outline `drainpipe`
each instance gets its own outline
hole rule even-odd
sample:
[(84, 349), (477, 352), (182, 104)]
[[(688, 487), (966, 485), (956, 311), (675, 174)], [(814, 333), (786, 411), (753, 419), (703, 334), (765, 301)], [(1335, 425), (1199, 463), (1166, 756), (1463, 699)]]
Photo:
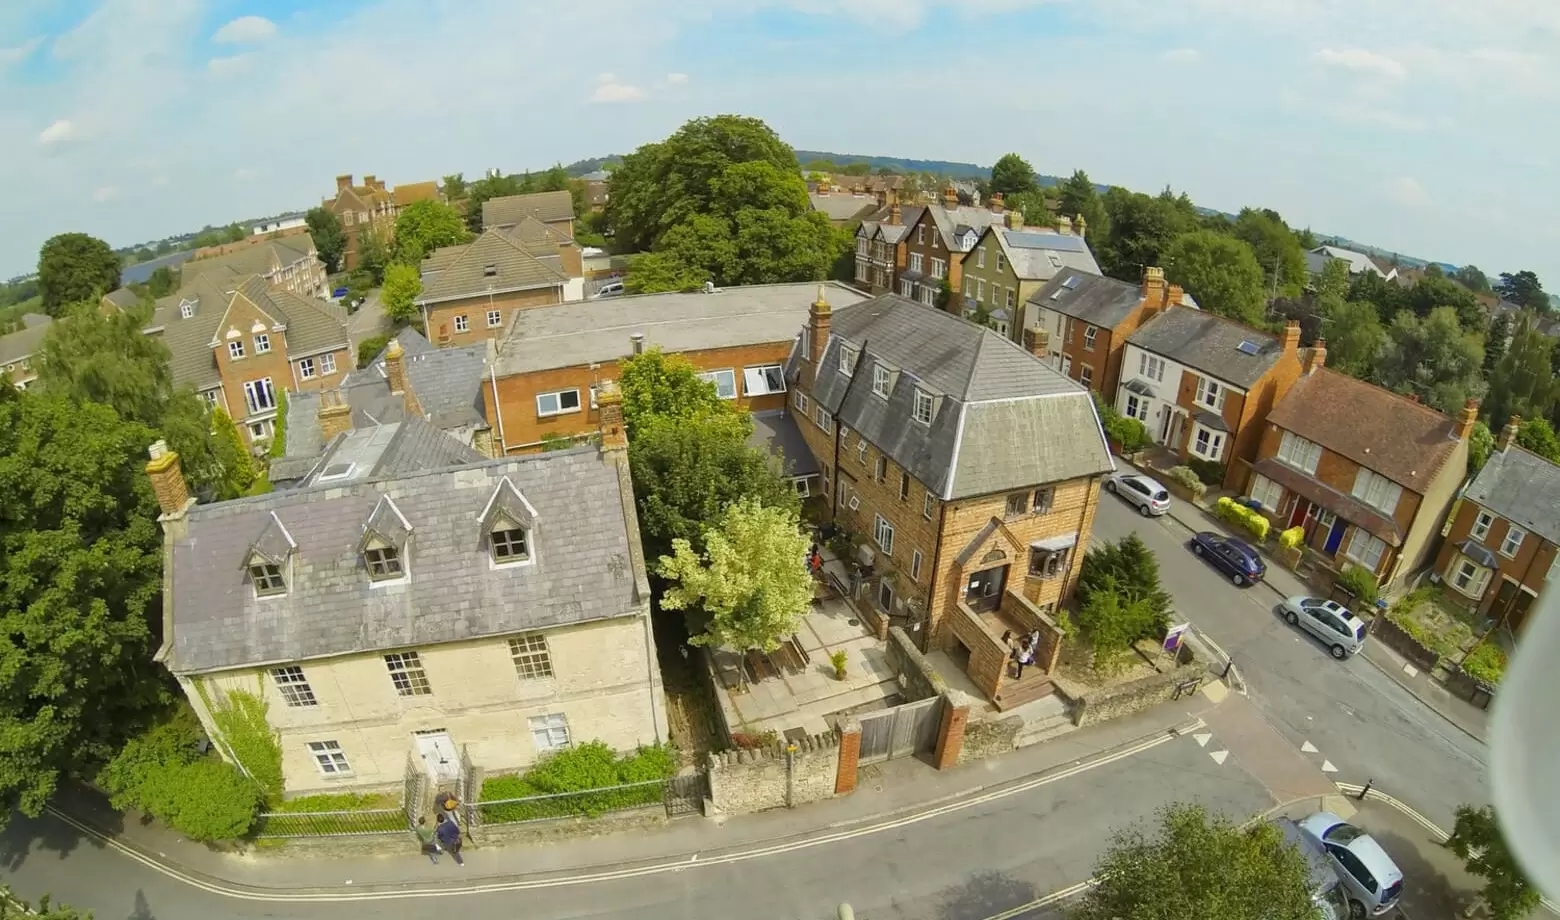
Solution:
[(490, 382), (494, 408), (494, 413), (497, 424), (500, 443), (502, 447), (500, 456), (507, 456), (508, 446), (505, 438), (502, 417), (501, 405), (496, 385), (496, 367), (490, 363), (489, 370)]

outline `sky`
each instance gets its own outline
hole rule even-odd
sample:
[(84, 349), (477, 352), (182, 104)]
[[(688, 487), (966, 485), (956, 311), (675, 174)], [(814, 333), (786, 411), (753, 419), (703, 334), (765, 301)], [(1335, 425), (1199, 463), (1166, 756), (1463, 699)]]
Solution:
[(499, 168), (509, 173), (623, 151), (663, 138), (690, 117), (726, 113), (759, 116), (796, 148), (986, 164), (1014, 150), (1047, 175), (1083, 169), (1096, 181), (1152, 192), (1169, 185), (1211, 208), (1271, 207), (1291, 222), (1407, 254), (1499, 272), (1532, 269), (1560, 291), (1560, 171), (1553, 168), (1560, 135), (1560, 3), (1547, 0), (962, 0), (355, 0), (0, 0), (0, 179), (9, 200), (0, 214), (0, 278), (33, 271), (39, 245), (54, 233), (84, 231), (121, 246), (235, 220), (309, 208), (333, 192), (335, 175), (372, 173), (392, 185)]

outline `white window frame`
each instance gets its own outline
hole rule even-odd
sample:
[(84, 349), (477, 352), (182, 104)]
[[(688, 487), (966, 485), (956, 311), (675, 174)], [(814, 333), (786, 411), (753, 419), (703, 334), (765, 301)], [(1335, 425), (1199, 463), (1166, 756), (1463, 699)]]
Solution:
[(924, 258), (922, 254), (918, 253), (911, 253), (909, 256), (909, 267), (911, 271), (920, 272), (923, 270), (924, 262)]
[(852, 376), (857, 356), (857, 351), (847, 346), (842, 345), (839, 350), (838, 370), (843, 375), (847, 377)]
[(1389, 516), (1393, 514), (1401, 497), (1402, 489), (1398, 484), (1368, 469), (1362, 467), (1358, 469), (1352, 491), (1352, 495), (1368, 505)]
[(1322, 450), (1320, 445), (1285, 430), (1282, 435), (1277, 455), (1277, 459), (1292, 467), (1315, 476)]
[(865, 438), (858, 434), (858, 440), (857, 449), (859, 462), (864, 466), (867, 464), (868, 454), (868, 443)]
[(924, 556), (920, 550), (915, 550), (913, 553), (911, 567), (911, 577), (912, 581), (919, 581), (920, 576), (924, 560)]
[(1260, 503), (1264, 509), (1271, 511), (1277, 511), (1284, 493), (1283, 487), (1276, 482), (1258, 474), (1254, 476), (1250, 493), (1250, 497)]
[(899, 292), (900, 296), (908, 298), (913, 297), (914, 286), (914, 282), (906, 278), (901, 278), (899, 286)]
[(1386, 543), (1358, 526), (1354, 527), (1344, 550), (1344, 556), (1368, 569), (1373, 574), (1378, 571), (1382, 557), (1386, 554)]
[(298, 363), (300, 378), (306, 380), (316, 377), (316, 370), (315, 363), (313, 358), (301, 358)]
[(917, 245), (925, 245), (925, 223), (917, 224)]
[[(1221, 458), (1226, 441), (1225, 433), (1217, 431), (1200, 424), (1195, 424), (1190, 447), (1190, 451), (1197, 456), (1212, 461), (1217, 461)], [(1202, 442), (1205, 438), (1209, 446), (1204, 450)]]
[[(275, 391), (270, 376), (247, 381), (243, 385), (246, 403), (250, 415), (276, 410), (276, 400)], [(257, 396), (261, 394), (265, 396), (267, 405), (262, 406), (258, 404)]]
[(318, 700), (301, 666), (291, 665), (272, 668), (271, 673), (278, 692), (285, 704), (291, 708), (313, 707), (318, 705)]
[(1492, 574), (1491, 570), (1480, 565), (1468, 557), (1460, 555), (1455, 558), (1447, 579), (1453, 589), (1466, 596), (1475, 599), (1482, 598), (1488, 587)]
[(1004, 271), (1006, 266), (1004, 254), (1000, 251), (996, 251), (996, 271)]
[(985, 268), (985, 263), (986, 247), (982, 247), (976, 251), (977, 257), (977, 268)]
[(1499, 551), (1501, 555), (1507, 558), (1515, 558), (1520, 552), (1527, 535), (1525, 530), (1514, 525), (1508, 524), (1508, 529), (1504, 537)]
[(875, 363), (873, 369), (872, 391), (874, 395), (887, 400), (891, 392), (891, 374), (885, 366)]
[(947, 264), (946, 260), (936, 258), (932, 258), (932, 277), (939, 280), (946, 277), (947, 271)]
[(821, 404), (814, 406), (813, 416), (813, 420), (816, 425), (827, 434), (833, 434), (834, 426), (833, 416), (827, 412), (826, 408)]
[(718, 398), (728, 400), (735, 400), (738, 396), (735, 368), (726, 368), (701, 373), (697, 375), (702, 379), (715, 385)]
[(229, 360), (236, 360), (243, 359), (245, 355), (244, 343), (240, 338), (228, 341)]
[(453, 319), (454, 331), (457, 333), (465, 333), (469, 331), (469, 320), (467, 314), (456, 314)]
[(182, 319), (190, 319), (195, 313), (195, 307), (193, 303), (185, 301), (180, 303), (180, 314)]
[(535, 749), (540, 752), (564, 749), (572, 746), (572, 737), (566, 715), (562, 713), (551, 713), (528, 718), (528, 725)]
[(932, 395), (923, 389), (916, 387), (913, 392), (913, 399), (912, 418), (919, 424), (930, 426), (933, 416), (934, 399)]
[(798, 412), (805, 416), (809, 413), (810, 401), (804, 392), (798, 390), (793, 392), (793, 404)]
[[(528, 564), (533, 560), (532, 538), (528, 528), (516, 525), (499, 527), (491, 531), (488, 536), (489, 552), (490, 559), (494, 567)], [(521, 534), (518, 541), (507, 535), (515, 533)], [(517, 543), (523, 552), (515, 552)], [(503, 539), (498, 538), (503, 535)]]
[(336, 370), (336, 362), (335, 355), (331, 353), (327, 353), (320, 356), (320, 376), (329, 376), (335, 374)]
[(502, 310), (496, 309), (486, 310), (486, 320), (488, 328), (496, 328), (501, 326), (503, 318)]
[(1482, 543), (1487, 536), (1496, 516), (1484, 509), (1479, 509), (1469, 535)]
[(1222, 413), (1227, 395), (1227, 389), (1216, 381), (1207, 377), (1199, 377), (1195, 401), (1199, 405)]
[(326, 777), (349, 776), (353, 774), (350, 764), (339, 743), (335, 740), (326, 740), (322, 741), (307, 742), (307, 747), (313, 758), (317, 769), (321, 775)]
[(976, 299), (977, 303), (984, 303), (985, 297), (985, 280), (981, 278), (976, 278)]
[[(784, 378), (784, 368), (780, 363), (743, 367), (743, 393), (750, 398), (754, 397), (784, 393), (787, 389)], [(771, 383), (770, 377), (772, 373), (775, 383)]]
[(1126, 416), (1146, 422), (1149, 414), (1149, 399), (1129, 391), (1126, 396), (1124, 412)]
[(1139, 376), (1147, 379), (1151, 379), (1157, 382), (1163, 382), (1165, 363), (1164, 359), (1146, 352), (1140, 352), (1140, 359)]
[(253, 343), (254, 351), (256, 355), (268, 353), (271, 349), (268, 333), (260, 333), (253, 336)]
[(895, 533), (894, 525), (880, 514), (874, 514), (874, 541), (885, 556), (892, 556), (893, 552)]
[(923, 498), (923, 519), (932, 520), (935, 503), (935, 497), (928, 489)]
[[(537, 413), (539, 417), (551, 417), (573, 413), (581, 411), (581, 407), (578, 388), (568, 388), (560, 390), (536, 394)], [(564, 407), (563, 398), (565, 394), (572, 394), (574, 402), (573, 407)], [(552, 409), (547, 408), (544, 401), (552, 397)]]
[(1081, 366), (1080, 371), (1079, 382), (1086, 387), (1092, 387), (1093, 365), (1085, 363)]

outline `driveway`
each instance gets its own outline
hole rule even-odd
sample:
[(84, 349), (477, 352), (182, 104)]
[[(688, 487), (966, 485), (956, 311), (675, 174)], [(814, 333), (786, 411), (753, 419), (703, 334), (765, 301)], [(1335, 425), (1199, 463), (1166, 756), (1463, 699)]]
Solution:
[(367, 338), (388, 333), (391, 327), (390, 321), (384, 316), (383, 307), (379, 298), (380, 291), (375, 289), (368, 293), (366, 300), (348, 319), (349, 334), (353, 342), (357, 342)]

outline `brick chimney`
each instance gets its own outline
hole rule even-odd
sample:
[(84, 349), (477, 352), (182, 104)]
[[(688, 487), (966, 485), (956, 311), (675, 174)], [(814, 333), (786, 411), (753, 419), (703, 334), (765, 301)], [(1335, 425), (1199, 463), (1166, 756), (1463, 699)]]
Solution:
[(989, 203), (989, 208), (993, 214), (1001, 215), (1004, 210), (1004, 195), (1000, 192), (995, 192), (990, 196)]
[(899, 204), (896, 202), (890, 205), (889, 218), (887, 222), (889, 226), (898, 226), (901, 222), (902, 213)]
[(1286, 324), (1283, 334), (1282, 342), (1284, 354), (1293, 354), (1298, 351), (1301, 329), (1299, 322), (1291, 319)]
[(320, 394), (320, 400), (317, 416), (323, 442), (329, 444), (336, 436), (352, 430), (351, 410), (337, 390), (323, 390)]
[(832, 311), (831, 305), (826, 300), (824, 284), (819, 284), (817, 300), (810, 307), (809, 315), (808, 334), (810, 349), (809, 357), (815, 372), (821, 364), (827, 345), (830, 334)]
[(605, 451), (617, 451), (626, 449), (628, 444), (623, 414), (623, 399), (622, 394), (615, 381), (608, 380), (601, 383), (598, 388), (597, 402), (600, 418), (601, 447)]
[(1466, 440), (1470, 435), (1478, 420), (1480, 400), (1469, 398), (1465, 403), (1457, 418), (1455, 433), (1458, 440)]
[(1504, 452), (1514, 444), (1521, 425), (1521, 417), (1513, 414), (1498, 437), (1496, 446), (1499, 451)]
[(1327, 352), (1325, 338), (1318, 338), (1310, 350), (1305, 362), (1304, 373), (1308, 376), (1325, 365)]
[(1165, 296), (1166, 302), (1165, 306), (1178, 305), (1182, 304), (1185, 294), (1183, 287), (1175, 284), (1170, 284), (1167, 289)]
[(150, 457), (146, 469), (163, 516), (167, 518), (181, 518), (193, 500), (190, 496), (187, 483), (183, 475), (178, 455), (169, 448), (165, 440), (159, 439), (151, 445), (148, 452)]
[(943, 203), (944, 207), (950, 209), (958, 207), (959, 201), (958, 192), (956, 187), (951, 183), (944, 187), (942, 193)]
[(1081, 237), (1086, 236), (1086, 221), (1084, 215), (1078, 213), (1073, 221), (1075, 228), (1076, 234)]
[(1049, 332), (1044, 329), (1031, 327), (1024, 330), (1025, 347), (1037, 358), (1044, 359), (1048, 355)]
[(371, 190), (378, 190), (379, 188), (376, 178), (373, 174), (367, 174), (364, 178), (364, 185)]
[(828, 178), (823, 178), (818, 181), (816, 187), (816, 194), (823, 195), (827, 195), (830, 190), (830, 184)]
[(343, 191), (351, 187), (353, 183), (353, 176), (350, 174), (336, 176), (336, 187), (338, 194)]
[(1165, 305), (1165, 281), (1163, 269), (1151, 266), (1144, 269), (1142, 284), (1142, 295), (1150, 308), (1157, 310)]
[(1057, 230), (1062, 234), (1071, 235), (1072, 229), (1071, 220), (1067, 216), (1063, 215), (1057, 217)]
[(406, 415), (420, 417), (424, 414), (406, 371), (406, 360), (403, 348), (398, 340), (393, 339), (385, 352), (385, 363), (386, 373), (392, 395), (402, 395)]
[(1011, 230), (1022, 230), (1024, 227), (1024, 215), (1022, 211), (1017, 209), (1006, 210), (1003, 215), (1007, 228)]

